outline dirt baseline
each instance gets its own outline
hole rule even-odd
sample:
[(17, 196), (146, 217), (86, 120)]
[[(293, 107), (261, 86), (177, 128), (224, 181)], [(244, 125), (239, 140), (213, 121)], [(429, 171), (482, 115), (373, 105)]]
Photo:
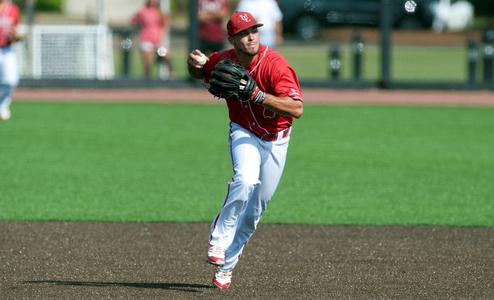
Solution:
[[(485, 106), (490, 107), (494, 106), (494, 91), (483, 90), (473, 91), (438, 90), (396, 90), (362, 89), (357, 90), (347, 89), (332, 89), (308, 88), (303, 90), (304, 102), (321, 104), (325, 103), (340, 104), (365, 104), (416, 105)], [(204, 89), (194, 88), (183, 88), (177, 89), (165, 88), (145, 89), (147, 88), (135, 89), (114, 88), (104, 89), (70, 89), (18, 88), (14, 95), (14, 101), (61, 101), (68, 102), (72, 101), (115, 102), (165, 102), (188, 103), (221, 103)]]
[(0, 294), (2, 299), (186, 299), (226, 299), (364, 299), (493, 299), (494, 293), (494, 228), (402, 227), (275, 225), (261, 224), (256, 234), (248, 245), (234, 274), (232, 289), (222, 291), (212, 287), (210, 282), (213, 270), (205, 261), (209, 224), (137, 223), (50, 222), (0, 222)]

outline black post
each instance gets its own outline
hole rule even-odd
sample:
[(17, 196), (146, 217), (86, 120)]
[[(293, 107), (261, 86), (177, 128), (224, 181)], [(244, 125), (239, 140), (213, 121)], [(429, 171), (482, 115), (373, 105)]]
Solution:
[(355, 32), (353, 36), (352, 43), (352, 48), (354, 56), (354, 69), (354, 79), (359, 81), (362, 77), (362, 56), (364, 49), (364, 44), (362, 36), (363, 35), (359, 32)]
[(197, 17), (198, 9), (198, 0), (189, 0), (189, 30), (188, 34), (189, 42), (189, 53), (198, 48), (199, 47), (198, 36), (198, 15)]
[(131, 30), (123, 29), (122, 34), (121, 48), (122, 50), (122, 73), (123, 77), (129, 77), (130, 72), (131, 56), (131, 51), (133, 46), (133, 42), (131, 38)]
[(330, 76), (330, 77), (333, 81), (337, 81), (340, 77), (340, 73), (342, 65), (341, 59), (340, 48), (338, 44), (335, 44), (330, 47), (329, 56), (329, 62), (328, 69)]
[(25, 4), (26, 9), (27, 23), (30, 27), (31, 26), (34, 24), (35, 8), (35, 0), (27, 0)]
[(384, 88), (389, 88), (391, 81), (391, 40), (392, 18), (392, 0), (381, 0), (381, 19), (380, 23), (381, 43), (381, 86)]
[(467, 57), (468, 73), (468, 77), (467, 81), (472, 84), (475, 83), (476, 79), (477, 66), (478, 58), (478, 49), (477, 43), (473, 40), (469, 40), (467, 46)]
[(483, 78), (484, 82), (489, 82), (493, 81), (493, 71), (494, 49), (494, 29), (488, 29), (484, 31), (483, 38), (484, 47), (483, 48)]

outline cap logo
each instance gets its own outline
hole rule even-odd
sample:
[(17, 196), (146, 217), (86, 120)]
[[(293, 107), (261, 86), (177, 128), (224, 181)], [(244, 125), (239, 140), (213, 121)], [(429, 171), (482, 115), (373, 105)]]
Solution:
[(245, 14), (241, 14), (240, 17), (244, 22), (251, 22), (250, 17)]
[(261, 23), (257, 23), (254, 16), (248, 12), (240, 12), (236, 11), (230, 18), (227, 24), (227, 31), (229, 36), (231, 37), (238, 33), (251, 27), (260, 27), (264, 25)]

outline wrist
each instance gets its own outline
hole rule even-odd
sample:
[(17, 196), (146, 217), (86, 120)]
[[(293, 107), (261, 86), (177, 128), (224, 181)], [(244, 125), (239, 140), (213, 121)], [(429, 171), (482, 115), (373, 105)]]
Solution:
[(257, 104), (262, 104), (265, 100), (268, 94), (258, 88), (256, 88), (256, 89), (252, 94), (249, 100)]

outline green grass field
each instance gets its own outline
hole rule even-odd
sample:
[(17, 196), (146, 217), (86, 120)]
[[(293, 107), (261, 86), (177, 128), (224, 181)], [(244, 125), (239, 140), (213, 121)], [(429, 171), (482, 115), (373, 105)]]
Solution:
[[(221, 206), (231, 174), (227, 141), (228, 124), (225, 106), (210, 104), (128, 104), (15, 102), (13, 106), (13, 120), (0, 124), (0, 220), (77, 220), (209, 222)], [(409, 106), (306, 105), (303, 118), (295, 122), (285, 173), (279, 188), (263, 220), (270, 223), (360, 224), (423, 224), (469, 226), (494, 226), (494, 108), (415, 107)]]

